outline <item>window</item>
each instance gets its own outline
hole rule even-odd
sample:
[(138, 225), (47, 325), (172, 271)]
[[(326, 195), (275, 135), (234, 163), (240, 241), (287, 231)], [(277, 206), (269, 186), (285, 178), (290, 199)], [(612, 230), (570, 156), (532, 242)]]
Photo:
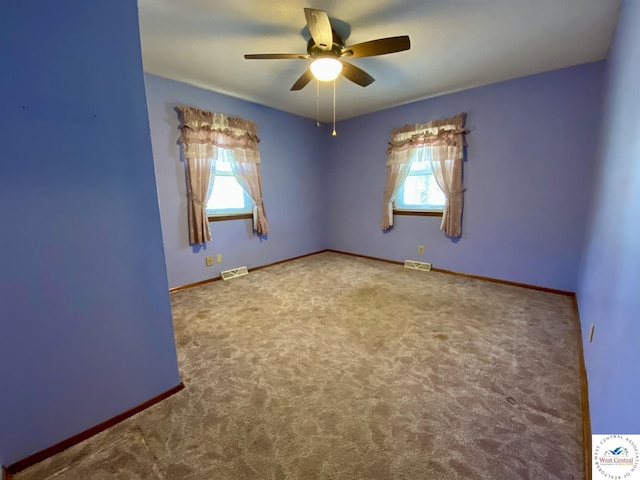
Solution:
[(442, 212), (445, 204), (445, 198), (444, 194), (438, 185), (432, 170), (430, 161), (424, 158), (418, 159), (418, 153), (412, 154), (412, 161), (409, 173), (405, 181), (398, 191), (393, 210), (400, 211), (433, 212)]
[(252, 214), (253, 210), (253, 203), (250, 197), (246, 193), (233, 174), (232, 168), (228, 158), (230, 152), (223, 150), (219, 150), (219, 157), (215, 164), (215, 175), (211, 189), (211, 193), (207, 202), (206, 213), (210, 220), (214, 220), (227, 219), (231, 216), (241, 218), (246, 218)]
[[(422, 124), (405, 125), (391, 131), (391, 140), (387, 149), (386, 169), (387, 173), (383, 196), (384, 200), (381, 225), (383, 232), (393, 228), (395, 215), (442, 216), (440, 227), (448, 237), (457, 238), (461, 236), (462, 213), (464, 194), (462, 171), (465, 151), (465, 130), (466, 113), (461, 113), (452, 118), (436, 120)], [(445, 193), (439, 191), (439, 185)]]

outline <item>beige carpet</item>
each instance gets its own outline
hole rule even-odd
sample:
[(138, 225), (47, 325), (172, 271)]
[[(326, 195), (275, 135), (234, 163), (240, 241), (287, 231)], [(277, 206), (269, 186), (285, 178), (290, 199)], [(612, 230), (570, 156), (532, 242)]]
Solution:
[[(570, 298), (438, 273), (413, 271), (395, 265), (330, 253), (324, 253), (258, 271), (228, 282), (216, 282), (171, 295), (181, 372), (186, 389), (158, 405), (93, 438), (17, 475), (16, 480), (38, 479), (101, 478), (78, 468), (76, 477), (60, 477), (60, 469), (70, 469), (91, 457), (108, 455), (109, 462), (118, 464), (118, 479), (212, 480), (239, 479), (506, 479), (582, 479), (582, 454), (577, 335)], [(139, 451), (109, 445), (135, 431)], [(146, 464), (150, 470), (141, 478), (138, 467)]]
[(163, 480), (161, 474), (153, 456), (150, 452), (139, 430), (134, 429), (112, 444), (108, 443), (95, 451), (80, 458), (75, 462), (71, 462), (48, 477), (52, 480), (76, 480), (80, 479), (103, 480), (138, 480), (144, 479)]

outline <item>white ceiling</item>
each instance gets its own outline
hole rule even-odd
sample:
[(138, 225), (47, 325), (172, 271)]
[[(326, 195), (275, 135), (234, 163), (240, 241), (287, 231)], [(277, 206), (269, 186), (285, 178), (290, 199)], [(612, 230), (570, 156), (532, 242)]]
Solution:
[[(307, 68), (310, 60), (244, 60), (244, 53), (306, 53), (304, 6), (326, 11), (338, 33), (350, 33), (344, 42), (349, 45), (383, 37), (410, 35), (411, 50), (377, 57), (352, 59), (352, 63), (368, 72), (377, 80), (365, 89), (341, 77), (337, 82), (337, 119), (343, 119), (442, 94), (605, 58), (618, 17), (621, 0), (246, 0), (139, 0), (139, 9), (144, 70), (149, 73), (176, 80), (314, 119), (316, 115), (316, 89), (314, 81), (301, 91), (291, 92), (290, 87)], [(332, 84), (321, 84), (321, 120), (331, 120)]]

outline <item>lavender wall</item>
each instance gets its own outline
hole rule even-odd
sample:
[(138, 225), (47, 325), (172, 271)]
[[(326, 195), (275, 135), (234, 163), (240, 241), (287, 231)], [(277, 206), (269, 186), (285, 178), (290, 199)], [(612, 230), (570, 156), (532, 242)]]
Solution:
[(84, 0), (30, 1), (0, 1), (0, 103), (4, 109), (0, 119), (0, 214), (2, 229), (0, 240), (0, 461), (5, 466), (69, 437), (141, 403), (179, 383), (148, 125), (140, 51), (136, 0), (89, 2)]
[[(592, 431), (597, 434), (619, 433), (640, 434), (640, 376), (637, 371), (640, 360), (640, 223), (640, 96), (640, 2), (629, 1), (624, 4), (608, 63), (607, 93), (604, 117), (597, 189), (594, 198), (588, 241), (577, 293), (583, 330), (585, 356), (589, 385)], [(593, 343), (588, 343), (588, 331), (592, 323), (596, 325)]]
[[(427, 261), (440, 268), (575, 292), (594, 169), (605, 63), (598, 62), (504, 82), (423, 101), (340, 122), (337, 137), (330, 140), (328, 181), (331, 210), (329, 229), (329, 248), (401, 261), (408, 259)], [(390, 130), (399, 126), (452, 116), (460, 112), (468, 112), (468, 157), (464, 169), (466, 191), (462, 238), (457, 243), (447, 239), (439, 229), (440, 218), (396, 216), (394, 229), (387, 233), (381, 232), (382, 198), (385, 181), (385, 152)], [(418, 254), (418, 244), (425, 245), (425, 255)]]
[[(162, 223), (163, 236), (169, 283), (171, 288), (219, 276), (220, 271), (242, 266), (254, 267), (313, 252), (326, 248), (327, 209), (323, 208), (324, 172), (326, 158), (322, 153), (326, 131), (315, 128), (312, 121), (266, 107), (170, 80), (146, 74), (148, 107)], [(256, 237), (252, 231), (252, 220), (210, 222), (213, 239), (202, 249), (189, 246), (187, 230), (187, 209), (184, 165), (180, 158), (180, 150), (177, 143), (179, 119), (173, 107), (182, 104), (225, 113), (249, 119), (257, 123), (262, 163), (263, 191), (270, 229), (268, 239)], [(223, 262), (212, 267), (205, 266), (205, 256), (222, 253)]]

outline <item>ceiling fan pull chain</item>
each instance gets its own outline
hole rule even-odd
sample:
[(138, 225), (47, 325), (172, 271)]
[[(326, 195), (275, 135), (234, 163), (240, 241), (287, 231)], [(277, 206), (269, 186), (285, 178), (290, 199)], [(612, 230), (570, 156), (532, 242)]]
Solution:
[(336, 121), (336, 81), (334, 78), (333, 85), (333, 127), (332, 136), (336, 136), (337, 135), (335, 127)]
[(319, 82), (316, 78), (316, 127), (320, 127), (321, 126), (319, 118)]

